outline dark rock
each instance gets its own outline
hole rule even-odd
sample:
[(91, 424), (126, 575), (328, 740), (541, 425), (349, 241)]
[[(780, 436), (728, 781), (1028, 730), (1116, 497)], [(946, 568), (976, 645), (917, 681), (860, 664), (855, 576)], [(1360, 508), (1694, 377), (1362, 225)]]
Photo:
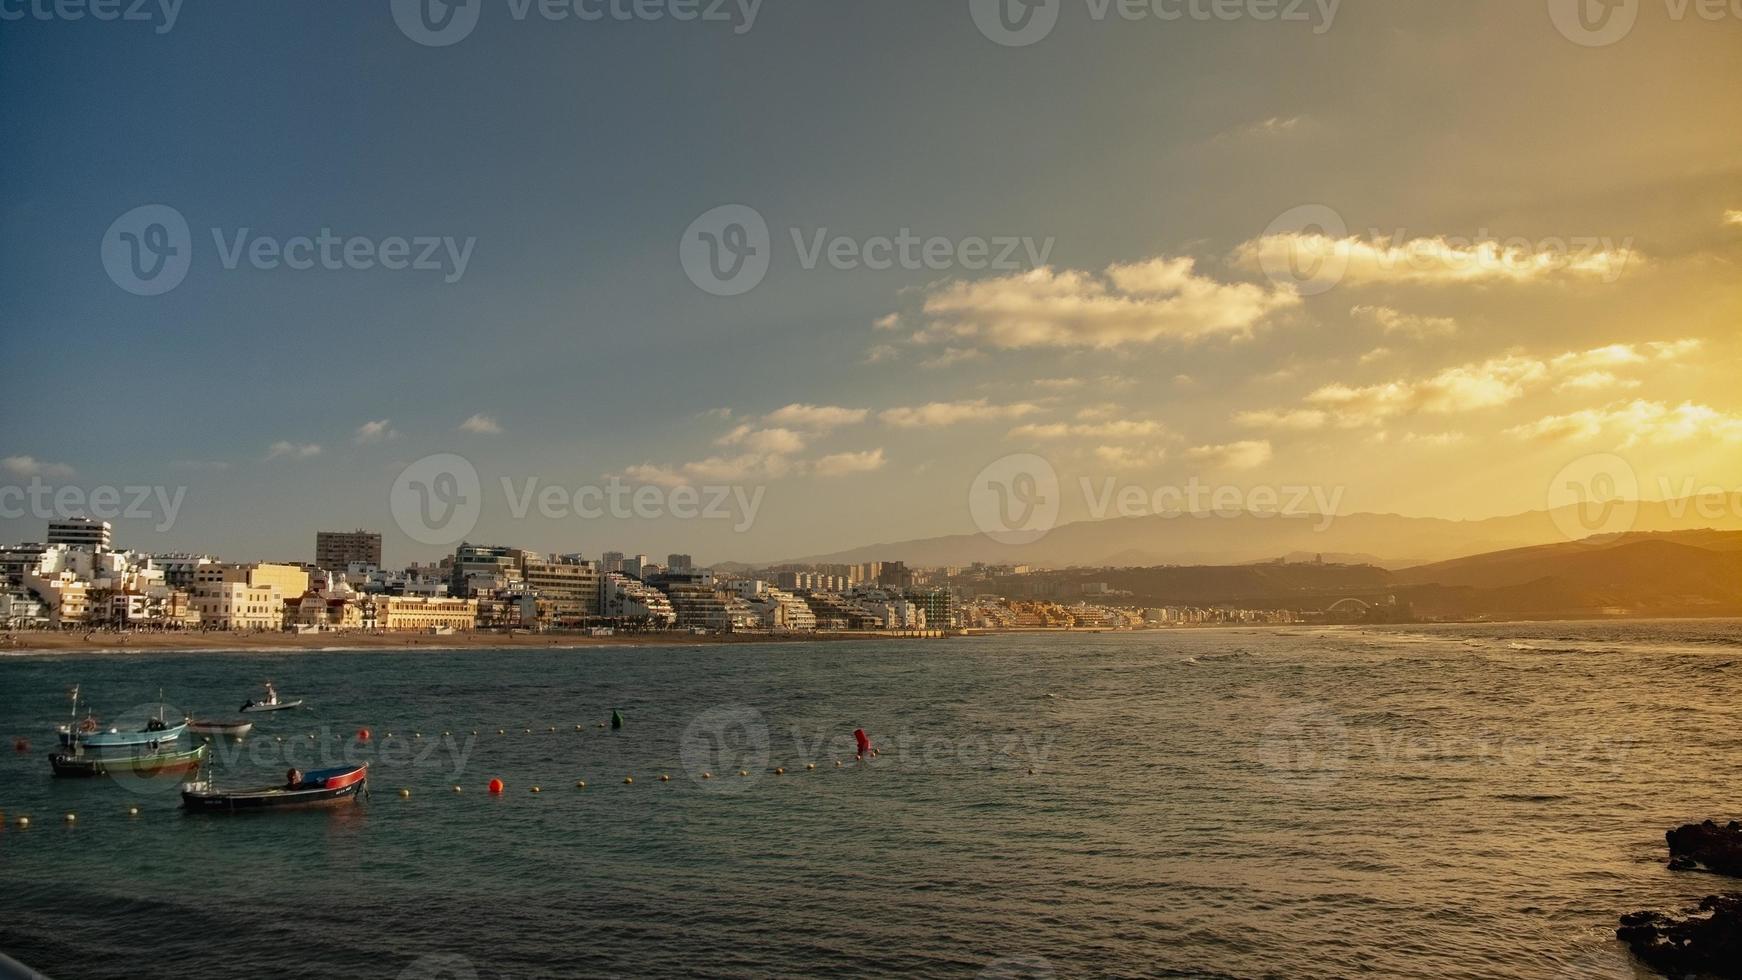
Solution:
[(1636, 958), (1659, 972), (1672, 977), (1691, 977), (1742, 978), (1742, 894), (1733, 893), (1703, 898), (1698, 909), (1688, 909), (1678, 914), (1655, 912), (1636, 912), (1622, 916), (1616, 934), (1618, 939), (1628, 944)]
[(1676, 870), (1687, 870), (1691, 861), (1714, 872), (1734, 876), (1742, 876), (1742, 825), (1733, 820), (1723, 827), (1708, 819), (1700, 824), (1686, 824), (1666, 833), (1666, 837), (1672, 859), (1670, 867)]

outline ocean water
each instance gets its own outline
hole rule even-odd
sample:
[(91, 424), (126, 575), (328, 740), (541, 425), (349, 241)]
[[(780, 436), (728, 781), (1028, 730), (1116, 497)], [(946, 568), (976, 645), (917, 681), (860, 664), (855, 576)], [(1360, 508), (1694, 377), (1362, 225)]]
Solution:
[[(0, 656), (0, 949), (55, 977), (310, 977), (763, 976), (1632, 977), (1637, 971), (1611, 932), (1621, 912), (1693, 901), (1726, 883), (1665, 868), (1663, 831), (1685, 820), (1742, 817), (1742, 623), (1729, 622), (1187, 631), (860, 643), (466, 651)], [(308, 709), (255, 717), (257, 732), (214, 764), (221, 784), (277, 781), (287, 766), (355, 758), (371, 762), (371, 798), (346, 809), (234, 817), (183, 815), (173, 785), (51, 779), (45, 757), (76, 682), (104, 718), (141, 718), (162, 690), (173, 711), (228, 717), (268, 677)], [(855, 761), (850, 733), (863, 726), (880, 754)], [(620, 732), (596, 727), (616, 708), (627, 722)]]

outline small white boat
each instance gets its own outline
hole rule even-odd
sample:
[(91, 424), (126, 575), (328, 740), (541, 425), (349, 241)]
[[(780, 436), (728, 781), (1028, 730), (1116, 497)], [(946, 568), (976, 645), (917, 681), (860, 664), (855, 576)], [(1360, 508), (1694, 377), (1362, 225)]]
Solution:
[(265, 684), (266, 697), (257, 701), (252, 699), (243, 703), (239, 710), (243, 712), (255, 712), (285, 710), (299, 708), (305, 703), (302, 699), (290, 700), (281, 700), (271, 681)]
[(254, 722), (243, 720), (230, 721), (196, 720), (189, 719), (187, 728), (191, 733), (207, 735), (217, 735), (230, 738), (242, 738), (250, 732)]

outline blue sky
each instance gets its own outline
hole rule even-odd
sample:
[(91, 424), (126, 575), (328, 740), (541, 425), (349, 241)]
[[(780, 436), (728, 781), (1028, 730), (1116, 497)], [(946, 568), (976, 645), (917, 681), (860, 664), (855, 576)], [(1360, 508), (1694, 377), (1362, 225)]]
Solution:
[[(381, 3), (193, 3), (160, 35), (149, 24), (25, 19), (1, 24), (0, 234), (6, 481), (187, 487), (186, 505), (168, 531), (123, 521), (123, 544), (303, 558), (319, 526), (386, 529), (391, 558), (432, 558), (443, 550), (398, 536), (387, 503), (394, 474), (429, 452), (461, 453), (492, 487), (503, 477), (575, 488), (614, 476), (663, 486), (734, 463), (729, 482), (767, 488), (754, 528), (739, 533), (708, 522), (529, 520), (487, 504), (473, 538), (554, 550), (690, 551), (706, 559), (771, 559), (974, 528), (964, 498), (976, 470), (1010, 452), (1041, 451), (1063, 473), (1154, 486), (1185, 481), (1346, 483), (1345, 507), (1470, 517), (1541, 506), (1545, 481), (1581, 452), (1624, 450), (1643, 476), (1742, 487), (1735, 465), (1737, 269), (1742, 173), (1736, 23), (1677, 20), (1650, 2), (1628, 38), (1600, 49), (1568, 42), (1541, 2), (1342, 3), (1330, 24), (1094, 19), (1085, 0), (1064, 3), (1052, 34), (1031, 47), (1006, 48), (981, 35), (965, 2), (767, 2), (744, 34), (723, 23), (515, 21), (507, 0), (485, 3), (475, 32), (450, 48), (414, 44)], [(1471, 238), (1592, 239), (1626, 274), (1355, 276), (1327, 294), (1295, 298), (1238, 254), (1292, 207), (1330, 206), (1362, 244)], [(1053, 312), (994, 315), (1037, 298), (1020, 272), (802, 268), (789, 231), (807, 235), (1026, 238), (1049, 243), (1047, 288), (1106, 296), (1108, 268), (1192, 258), (1192, 270), (1135, 294), (1129, 333)], [(223, 268), (210, 229), (263, 235), (442, 236), (476, 241), (457, 283), (429, 271)], [(693, 219), (726, 203), (753, 206), (772, 228), (770, 274), (742, 297), (709, 296), (686, 278), (677, 247)], [(192, 227), (192, 269), (173, 291), (143, 298), (116, 288), (98, 254), (106, 229), (132, 207), (169, 204)], [(783, 427), (768, 416), (793, 403), (863, 411), (850, 423)], [(0, 519), (6, 539), (39, 538), (39, 519)], [(925, 404), (958, 406), (903, 425)]]

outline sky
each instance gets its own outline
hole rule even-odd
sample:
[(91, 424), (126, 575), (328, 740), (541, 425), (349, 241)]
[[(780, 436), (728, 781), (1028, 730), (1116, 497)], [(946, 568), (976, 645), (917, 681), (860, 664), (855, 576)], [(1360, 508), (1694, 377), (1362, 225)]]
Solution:
[[(51, 4), (0, 3), (0, 343), (0, 541), (41, 540), (46, 517), (117, 498), (118, 546), (308, 561), (317, 528), (383, 530), (389, 562), (434, 560), (459, 538), (557, 552), (689, 552), (701, 561), (770, 561), (985, 527), (975, 501), (988, 476), (1044, 465), (1056, 521), (1106, 516), (1087, 486), (1238, 488), (1312, 487), (1334, 509), (1473, 519), (1546, 507), (1577, 480), (1653, 499), (1742, 484), (1742, 10), (1664, 0), (1593, 1), (1585, 19), (1565, 0), (1103, 3), (1099, 0), (703, 3), (354, 2), (140, 3), (143, 20), (72, 18)], [(465, 499), (465, 523), (432, 532), (424, 516)]]

